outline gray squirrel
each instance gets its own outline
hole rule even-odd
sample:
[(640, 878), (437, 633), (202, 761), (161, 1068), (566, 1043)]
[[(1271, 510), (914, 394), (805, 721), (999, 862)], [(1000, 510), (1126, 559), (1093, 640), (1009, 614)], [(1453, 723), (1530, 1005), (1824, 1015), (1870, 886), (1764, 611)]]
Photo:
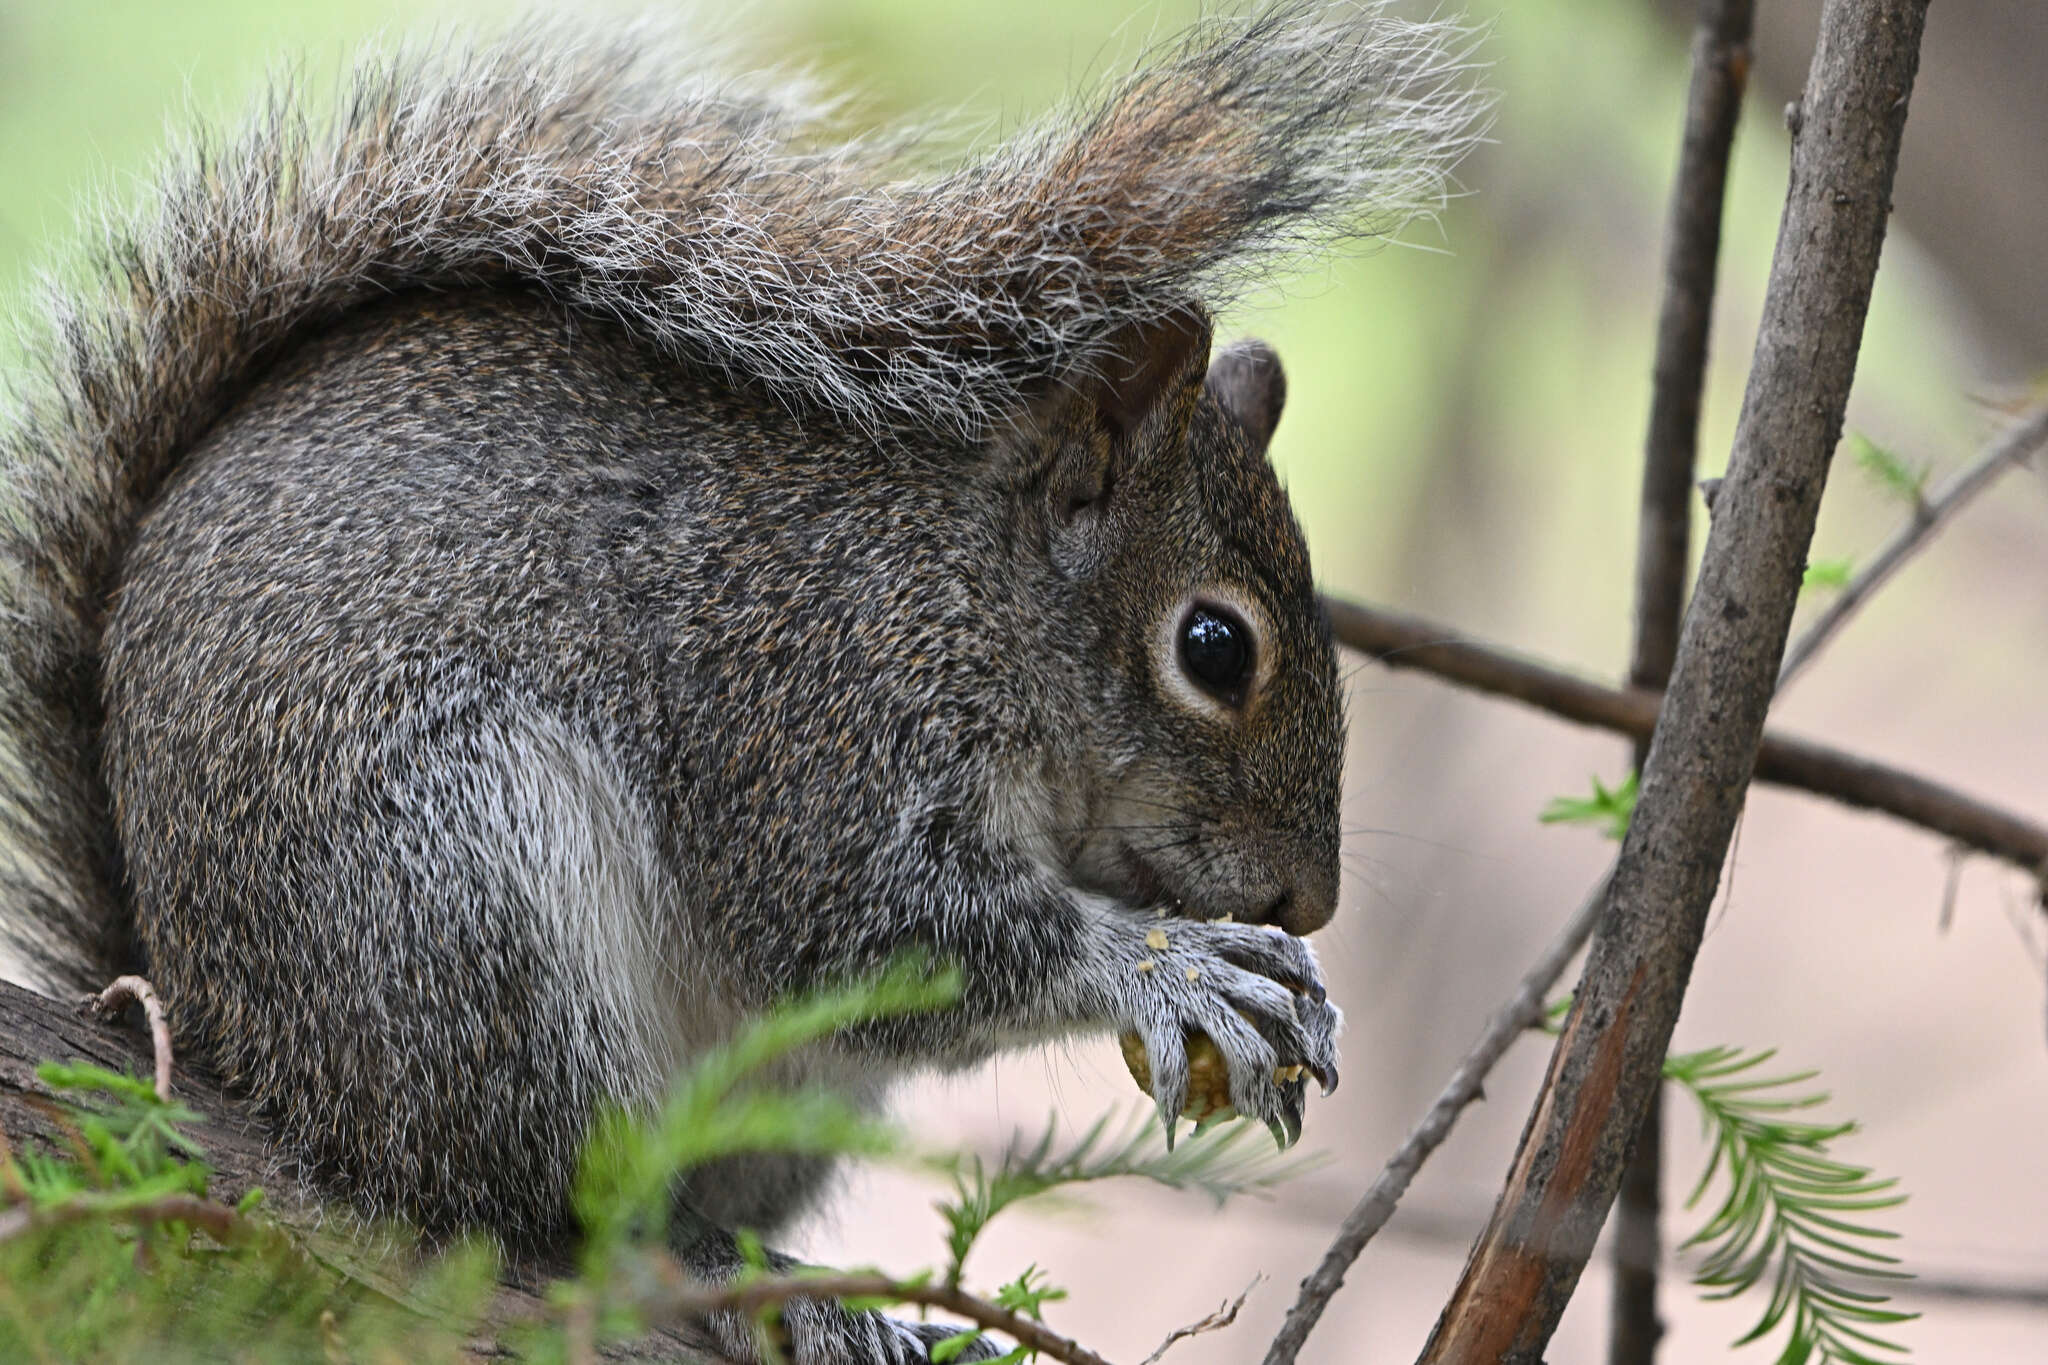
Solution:
[[(84, 987), (139, 966), (165, 996), (177, 1034), (259, 1104), (282, 1152), (323, 1189), (433, 1231), (485, 1227), (516, 1252), (564, 1244), (573, 1161), (596, 1105), (651, 1103), (672, 1073), (755, 1011), (918, 950), (962, 972), (957, 1007), (868, 1026), (814, 1049), (782, 1075), (878, 1107), (898, 1077), (1088, 1030), (1138, 1032), (1163, 1118), (1179, 1113), (1189, 1035), (1215, 1040), (1239, 1112), (1298, 1133), (1302, 1067), (1334, 1086), (1337, 1020), (1305, 936), (1337, 902), (1342, 706), (1334, 651), (1300, 534), (1265, 452), (1285, 395), (1278, 360), (1257, 342), (1211, 354), (1211, 315), (1308, 249), (1378, 237), (1434, 207), (1478, 129), (1460, 28), (1362, 6), (1287, 4), (1207, 21), (1089, 100), (954, 170), (915, 179), (903, 140), (845, 138), (798, 94), (667, 62), (637, 32), (606, 42), (555, 33), (365, 62), (331, 113), (286, 92), (240, 138), (188, 153), (135, 221), (110, 229), (86, 285), (54, 294), (33, 380), (0, 419), (4, 918), (15, 948), (49, 984)], [(733, 1228), (774, 1236), (817, 1200), (829, 1162), (764, 1155), (694, 1172), (677, 1194), (684, 1264), (714, 1280), (739, 1266)], [(922, 1360), (941, 1329), (799, 1300), (785, 1319), (798, 1365)], [(724, 1350), (751, 1359), (750, 1323), (716, 1322)]]

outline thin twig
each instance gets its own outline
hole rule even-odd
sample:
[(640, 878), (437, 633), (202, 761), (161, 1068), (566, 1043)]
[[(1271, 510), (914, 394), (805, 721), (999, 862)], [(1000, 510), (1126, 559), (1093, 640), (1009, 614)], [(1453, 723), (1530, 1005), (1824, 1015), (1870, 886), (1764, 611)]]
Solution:
[(1170, 1332), (1158, 1347), (1139, 1364), (1154, 1365), (1163, 1358), (1169, 1349), (1182, 1340), (1227, 1328), (1233, 1324), (1249, 1295), (1265, 1277), (1261, 1273), (1232, 1300), (1196, 1322), (1177, 1328)]
[(200, 1228), (225, 1245), (247, 1238), (251, 1231), (238, 1213), (225, 1205), (197, 1196), (179, 1194), (163, 1196), (143, 1201), (114, 1203), (98, 1195), (81, 1195), (42, 1206), (19, 1206), (0, 1214), (0, 1243), (33, 1230), (99, 1220), (109, 1220), (143, 1224), (180, 1221)]
[(798, 1298), (825, 1299), (872, 1298), (939, 1308), (967, 1319), (983, 1329), (998, 1330), (1029, 1349), (1069, 1365), (1109, 1365), (1103, 1357), (1038, 1322), (941, 1282), (905, 1282), (877, 1273), (842, 1273), (811, 1276), (795, 1275), (764, 1276), (721, 1287), (681, 1282), (669, 1288), (658, 1301), (644, 1305), (649, 1312), (669, 1318), (699, 1318), (722, 1311), (752, 1313)]
[(1688, 565), (1698, 430), (1716, 278), (1726, 171), (1750, 62), (1749, 41), (1754, 0), (1701, 0), (1692, 46), (1692, 70), (1684, 132), (1669, 210), (1639, 523), (1634, 643), (1629, 677), (1633, 686), (1662, 690), (1675, 657)]
[(1544, 1019), (1546, 996), (1589, 937), (1599, 917), (1610, 881), (1604, 876), (1519, 982), (1512, 996), (1493, 1014), (1477, 1042), (1465, 1055), (1427, 1114), (1417, 1123), (1346, 1218), (1318, 1268), (1302, 1282), (1300, 1294), (1264, 1358), (1264, 1365), (1291, 1365), (1352, 1264), (1389, 1219), (1418, 1170), (1447, 1137), (1465, 1108), (1483, 1095), (1484, 1079), (1517, 1038)]
[(1665, 1057), (1758, 752), (1854, 370), (1886, 223), (1928, 0), (1828, 0), (1795, 131), (1790, 183), (1735, 442), (1636, 806), (1568, 1017), (1494, 1211), (1420, 1359), (1427, 1365), (1536, 1365), (1590, 1256)]
[(173, 1062), (172, 1044), (165, 1011), (150, 982), (139, 975), (125, 975), (117, 978), (92, 1000), (95, 1012), (103, 1019), (113, 1020), (124, 1006), (132, 1001), (141, 1004), (148, 1022), (153, 1046), (155, 1066), (155, 1092), (160, 1100), (169, 1102)]
[[(1675, 661), (1690, 554), (1690, 517), (1727, 169), (1749, 68), (1753, 0), (1700, 0), (1684, 131), (1670, 205), (1639, 518), (1633, 650), (1628, 680), (1632, 686), (1662, 692)], [(1610, 1306), (1609, 1365), (1650, 1365), (1663, 1329), (1656, 1312), (1662, 1169), (1662, 1105), (1654, 1093), (1624, 1177), (1614, 1216), (1615, 1272)], [(1633, 764), (1639, 772), (1647, 759), (1648, 739), (1636, 740)]]
[[(1643, 739), (1656, 730), (1660, 697), (1640, 689), (1610, 687), (1463, 636), (1451, 628), (1424, 619), (1340, 599), (1325, 598), (1338, 641), (1393, 667), (1411, 668), (1478, 691), (1521, 701), (1564, 719)], [(1765, 731), (1753, 774), (1755, 780), (1802, 790), (1845, 804), (1889, 814), (2039, 877), (2048, 865), (2048, 826), (1925, 777), (1820, 744)]]
[[(1961, 1269), (1929, 1268), (1917, 1257), (1911, 1278), (1898, 1281), (1887, 1290), (1888, 1295), (1903, 1300), (1965, 1300), (2040, 1313), (2048, 1310), (2048, 1279), (1996, 1277)], [(1390, 1219), (1382, 1234), (1387, 1238), (1463, 1253), (1487, 1218), (1485, 1209), (1420, 1205), (1411, 1200), (1401, 1203), (1398, 1219)], [(1310, 1180), (1298, 1186), (1290, 1184), (1261, 1215), (1282, 1218), (1293, 1224), (1317, 1228), (1326, 1227), (1328, 1202), (1337, 1193), (1333, 1186)], [(1691, 1275), (1704, 1258), (1694, 1251), (1660, 1255), (1660, 1267), (1673, 1274)]]
[(1781, 691), (1796, 674), (1805, 668), (1862, 604), (1966, 505), (2008, 471), (2026, 465), (2048, 445), (2048, 404), (2043, 404), (2017, 418), (1970, 463), (1927, 499), (1917, 501), (1912, 515), (1789, 647), (1777, 677)]

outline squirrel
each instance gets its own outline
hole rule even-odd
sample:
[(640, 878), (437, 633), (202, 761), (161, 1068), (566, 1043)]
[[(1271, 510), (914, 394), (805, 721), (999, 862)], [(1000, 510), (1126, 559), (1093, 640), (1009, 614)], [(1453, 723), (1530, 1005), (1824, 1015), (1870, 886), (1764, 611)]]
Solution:
[[(1299, 528), (1265, 452), (1286, 395), (1278, 359), (1255, 341), (1212, 352), (1212, 316), (1307, 250), (1380, 238), (1443, 201), (1451, 167), (1479, 135), (1463, 28), (1360, 6), (1289, 3), (1208, 19), (1091, 98), (951, 170), (915, 177), (910, 141), (844, 137), (805, 94), (667, 61), (637, 32), (608, 42), (554, 32), (365, 61), (332, 111), (287, 90), (238, 138), (188, 154), (50, 306), (35, 378), (0, 424), (0, 727), (4, 918), (16, 952), (54, 986), (145, 969), (184, 1038), (255, 1102), (294, 1167), (357, 1208), (437, 1231), (485, 1228), (513, 1251), (562, 1246), (578, 1144), (599, 1104), (652, 1105), (673, 1071), (776, 1002), (919, 950), (962, 974), (956, 1006), (864, 1027), (807, 1052), (782, 1081), (826, 1085), (872, 1109), (900, 1077), (1087, 1030), (1137, 1032), (1169, 1132), (1186, 1087), (1185, 1038), (1214, 1039), (1239, 1113), (1299, 1133), (1303, 1068), (1333, 1087), (1339, 1019), (1305, 940), (1336, 908), (1343, 715), (1335, 652)], [(739, 1227), (773, 1237), (821, 1196), (825, 1158), (763, 1155), (692, 1172), (678, 1188), (677, 1255), (709, 1280), (737, 1273)], [(784, 1320), (799, 1365), (922, 1360), (944, 1329), (798, 1300)], [(714, 1322), (724, 1350), (753, 1359), (750, 1322)]]

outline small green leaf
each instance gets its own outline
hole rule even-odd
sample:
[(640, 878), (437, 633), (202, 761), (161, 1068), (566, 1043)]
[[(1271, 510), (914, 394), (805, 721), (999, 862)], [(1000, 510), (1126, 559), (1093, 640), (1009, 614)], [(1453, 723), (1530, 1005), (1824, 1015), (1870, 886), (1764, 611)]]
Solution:
[(1810, 561), (1805, 568), (1802, 581), (1802, 590), (1838, 590), (1847, 587), (1853, 576), (1853, 561), (1847, 557), (1838, 559)]
[(1593, 795), (1589, 798), (1559, 797), (1548, 803), (1538, 817), (1542, 823), (1589, 825), (1599, 828), (1605, 836), (1618, 842), (1625, 837), (1638, 795), (1638, 775), (1632, 771), (1612, 790), (1602, 784), (1597, 776), (1592, 778)]
[(1854, 461), (1879, 487), (1894, 497), (1910, 505), (1916, 505), (1921, 501), (1925, 486), (1931, 474), (1931, 466), (1925, 465), (1915, 467), (1894, 452), (1878, 445), (1862, 434), (1852, 434), (1847, 438)]
[(957, 1357), (968, 1346), (982, 1337), (983, 1333), (980, 1329), (970, 1329), (944, 1339), (932, 1345), (929, 1352), (929, 1358), (933, 1365), (946, 1365)]
[[(1043, 1322), (1042, 1308), (1045, 1303), (1063, 1300), (1067, 1297), (1067, 1291), (1047, 1283), (1043, 1272), (1034, 1264), (1029, 1266), (1014, 1280), (1001, 1286), (996, 1293), (994, 1301), (1005, 1310)], [(1034, 1284), (1033, 1276), (1038, 1276), (1038, 1282)]]
[(752, 1278), (766, 1273), (770, 1267), (767, 1253), (757, 1233), (751, 1228), (743, 1226), (733, 1230), (734, 1243), (742, 1263), (744, 1278)]
[(1248, 1135), (1266, 1131), (1242, 1120), (1204, 1129), (1167, 1151), (1155, 1116), (1141, 1110), (1113, 1133), (1109, 1114), (1101, 1117), (1064, 1152), (1054, 1153), (1058, 1124), (1052, 1120), (1034, 1140), (1016, 1136), (991, 1171), (978, 1155), (956, 1156), (937, 1163), (954, 1184), (954, 1197), (935, 1204), (948, 1226), (946, 1282), (958, 1285), (969, 1252), (989, 1222), (1011, 1204), (1079, 1184), (1120, 1177), (1144, 1178), (1177, 1189), (1194, 1189), (1208, 1195), (1219, 1207), (1232, 1196), (1265, 1190), (1317, 1164), (1318, 1158), (1282, 1157), (1256, 1143), (1250, 1151), (1240, 1150)]

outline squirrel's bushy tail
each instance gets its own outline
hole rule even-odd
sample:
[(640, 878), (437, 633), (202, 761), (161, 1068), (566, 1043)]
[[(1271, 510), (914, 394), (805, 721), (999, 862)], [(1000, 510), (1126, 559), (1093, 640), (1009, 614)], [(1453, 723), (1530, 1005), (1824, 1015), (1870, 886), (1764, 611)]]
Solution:
[(316, 109), (286, 88), (236, 141), (190, 149), (161, 178), (149, 208), (105, 234), (83, 288), (57, 291), (28, 349), (41, 368), (0, 417), (0, 791), (0, 926), (46, 978), (80, 984), (122, 965), (127, 954), (111, 817), (97, 772), (99, 630), (124, 543), (175, 463), (282, 349), (364, 300), (402, 289), (516, 282), (619, 322), (682, 360), (722, 370), (775, 400), (881, 436), (916, 431), (967, 441), (983, 436), (1120, 326), (1192, 301), (1215, 307), (1304, 250), (1381, 235), (1441, 204), (1450, 168), (1478, 137), (1483, 103), (1469, 83), (1469, 32), (1449, 23), (1406, 23), (1369, 4), (1285, 4), (1207, 22), (1096, 96), (949, 174), (912, 178), (904, 142), (833, 141), (820, 117), (783, 94), (663, 68), (640, 35), (597, 45), (554, 33), (470, 51), (439, 50), (363, 64), (334, 109)]

